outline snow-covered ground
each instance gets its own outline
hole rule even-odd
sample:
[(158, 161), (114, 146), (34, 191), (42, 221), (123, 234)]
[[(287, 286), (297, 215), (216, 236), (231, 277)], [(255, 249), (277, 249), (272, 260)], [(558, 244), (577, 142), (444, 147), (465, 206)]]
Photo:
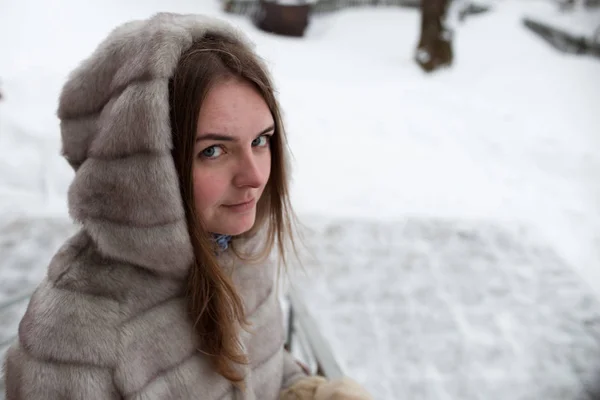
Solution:
[(474, 399), (503, 400), (507, 399), (596, 400), (600, 394), (600, 304), (578, 277), (552, 249), (540, 243), (523, 228), (510, 228), (481, 222), (415, 218), (408, 218), (401, 222), (383, 223), (347, 220), (310, 221), (306, 240), (311, 252), (305, 256), (305, 267), (314, 278), (310, 280), (297, 279), (309, 309), (313, 310), (342, 368), (370, 390), (376, 399), (398, 400), (403, 399)]
[[(365, 365), (371, 365), (384, 355), (390, 359), (371, 371), (350, 358), (356, 346), (366, 346), (351, 329), (362, 321), (353, 319), (352, 300), (341, 295), (348, 290), (338, 284), (315, 285), (311, 291), (316, 313), (331, 341), (348, 343), (348, 350), (334, 346), (350, 370), (382, 398), (393, 398), (405, 346), (394, 336), (400, 320), (382, 317), (426, 281), (426, 272), (413, 287), (408, 276), (405, 251), (429, 254), (429, 268), (440, 272), (446, 256), (465, 267), (450, 285), (483, 284), (471, 275), (482, 265), (472, 251), (436, 251), (437, 237), (456, 237), (465, 225), (476, 243), (490, 231), (509, 236), (510, 247), (481, 245), (478, 249), (496, 260), (483, 266), (513, 278), (536, 271), (530, 282), (547, 282), (542, 278), (557, 273), (571, 283), (554, 279), (551, 284), (569, 303), (589, 293), (600, 294), (600, 61), (589, 58), (560, 54), (521, 26), (522, 15), (568, 20), (556, 14), (556, 6), (546, 1), (495, 1), (492, 13), (468, 18), (457, 30), (454, 67), (432, 75), (424, 75), (411, 60), (419, 29), (419, 15), (415, 10), (391, 8), (359, 8), (314, 17), (305, 39), (284, 38), (259, 32), (245, 17), (224, 15), (213, 0), (151, 0), (142, 2), (58, 0), (51, 5), (39, 0), (24, 0), (0, 5), (0, 89), (4, 95), (0, 110), (0, 226), (18, 227), (20, 223), (9, 223), (20, 215), (40, 223), (40, 232), (23, 227), (20, 234), (4, 229), (1, 243), (10, 243), (12, 238), (33, 238), (31, 244), (3, 245), (2, 253), (13, 251), (40, 261), (36, 268), (4, 276), (6, 282), (22, 282), (25, 287), (43, 273), (52, 239), (40, 245), (40, 233), (56, 231), (59, 236), (68, 231), (47, 225), (47, 216), (66, 221), (65, 193), (73, 173), (60, 157), (60, 136), (55, 112), (58, 94), (67, 73), (118, 23), (164, 11), (205, 13), (229, 19), (247, 32), (271, 67), (278, 86), (294, 154), (293, 201), (302, 219), (340, 226), (346, 239), (332, 242), (322, 229), (307, 242), (313, 247), (330, 242), (316, 252), (328, 282), (335, 282), (335, 275), (345, 271), (355, 294), (365, 285), (377, 285), (391, 273), (400, 293), (380, 305), (374, 296), (355, 312), (369, 315), (378, 326), (386, 346), (379, 343), (373, 353), (365, 353)], [(592, 338), (599, 338), (597, 326), (585, 334), (585, 321), (598, 319), (598, 305), (591, 300), (590, 311), (562, 331), (564, 312), (543, 311), (556, 305), (548, 296), (523, 299), (525, 303), (509, 302), (513, 308), (487, 308), (486, 313), (506, 312), (518, 321), (526, 319), (595, 355)], [(534, 377), (561, 386), (569, 395), (576, 392), (576, 376), (557, 382), (558, 370)], [(536, 355), (543, 354), (542, 349), (503, 360), (533, 369)], [(375, 235), (392, 235), (395, 239), (388, 253), (365, 233), (366, 228)], [(417, 240), (403, 229), (409, 221), (421, 221), (424, 231)], [(511, 251), (521, 245), (529, 258), (522, 263)], [(437, 399), (453, 391), (435, 390), (420, 398)], [(374, 248), (386, 254), (384, 260), (362, 254)], [(512, 349), (527, 349), (528, 339), (521, 335)], [(459, 310), (470, 299), (448, 297)], [(377, 273), (380, 261), (388, 265), (374, 281), (367, 279)], [(479, 398), (477, 392), (466, 390), (460, 398)], [(516, 373), (493, 382), (510, 384)], [(467, 388), (481, 384), (477, 379), (460, 383)], [(422, 355), (420, 366), (439, 354)], [(572, 24), (582, 24), (583, 19), (571, 14)], [(488, 384), (483, 394), (494, 392), (494, 384)], [(438, 280), (432, 280), (428, 289), (436, 291)], [(514, 398), (548, 398), (530, 394)], [(334, 327), (328, 317), (339, 314)], [(522, 378), (521, 386), (537, 382)]]

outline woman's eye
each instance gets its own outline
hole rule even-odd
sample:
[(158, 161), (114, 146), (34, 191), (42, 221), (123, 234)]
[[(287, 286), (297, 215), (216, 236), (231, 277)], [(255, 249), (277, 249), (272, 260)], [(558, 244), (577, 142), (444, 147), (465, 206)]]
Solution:
[(216, 145), (204, 149), (200, 154), (202, 158), (213, 159), (218, 157), (223, 153), (223, 149)]
[(253, 140), (252, 145), (252, 146), (257, 147), (263, 147), (269, 144), (270, 136), (266, 135), (262, 135)]

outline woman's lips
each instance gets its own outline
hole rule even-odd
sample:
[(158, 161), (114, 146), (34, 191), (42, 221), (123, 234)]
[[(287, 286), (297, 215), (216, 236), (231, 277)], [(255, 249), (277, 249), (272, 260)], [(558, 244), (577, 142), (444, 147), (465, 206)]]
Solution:
[(251, 199), (251, 200), (245, 202), (228, 205), (224, 205), (225, 208), (231, 211), (236, 212), (244, 212), (249, 210), (253, 208), (255, 204), (255, 199)]

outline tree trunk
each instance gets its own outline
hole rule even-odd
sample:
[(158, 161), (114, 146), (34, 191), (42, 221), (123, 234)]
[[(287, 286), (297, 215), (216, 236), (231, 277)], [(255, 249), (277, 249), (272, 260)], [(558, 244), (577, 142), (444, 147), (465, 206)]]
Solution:
[(444, 26), (444, 19), (446, 14), (448, 2), (447, 0), (421, 0), (421, 14), (422, 18), (420, 39), (417, 48), (415, 56), (415, 60), (424, 71), (430, 72), (440, 67), (452, 64), (453, 56), (451, 45), (451, 31)]

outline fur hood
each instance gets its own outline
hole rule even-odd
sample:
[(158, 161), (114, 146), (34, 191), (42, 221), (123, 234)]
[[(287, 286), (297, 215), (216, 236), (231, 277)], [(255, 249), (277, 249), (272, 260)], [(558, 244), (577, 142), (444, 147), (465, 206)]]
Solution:
[(172, 147), (168, 99), (168, 85), (181, 55), (194, 41), (209, 33), (217, 33), (252, 47), (243, 34), (224, 22), (203, 16), (160, 13), (147, 20), (129, 22), (116, 28), (80, 66), (72, 72), (60, 95), (58, 114), (60, 119), (64, 156), (76, 172), (68, 193), (69, 211), (72, 217), (83, 225), (104, 255), (146, 267), (160, 273), (174, 274), (180, 277), (186, 274), (192, 258), (192, 252), (184, 216), (175, 167), (170, 152)]

